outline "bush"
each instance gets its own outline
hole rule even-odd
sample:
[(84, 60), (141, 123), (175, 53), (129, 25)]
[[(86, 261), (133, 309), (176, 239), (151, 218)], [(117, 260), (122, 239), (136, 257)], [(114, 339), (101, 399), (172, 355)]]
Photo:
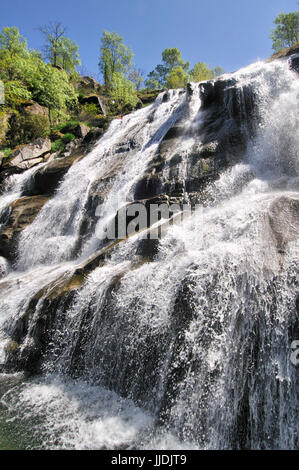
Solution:
[(51, 144), (51, 151), (54, 152), (58, 152), (63, 151), (66, 145), (70, 142), (75, 139), (75, 136), (71, 133), (67, 133), (62, 137)]
[(70, 142), (75, 139), (75, 135), (71, 133), (66, 133), (61, 139), (64, 144), (66, 144)]
[(70, 121), (62, 125), (56, 127), (55, 129), (60, 131), (60, 132), (64, 134), (71, 133), (78, 126), (79, 122), (80, 121)]
[(39, 115), (23, 115), (18, 113), (14, 113), (10, 120), (10, 127), (9, 131), (7, 135), (9, 142), (13, 145), (25, 144), (31, 142), (40, 137), (45, 137), (49, 136), (50, 132), (50, 125), (49, 120), (47, 116)]
[(79, 116), (80, 121), (91, 121), (98, 116), (99, 116), (100, 112), (99, 108), (98, 107), (95, 103), (87, 103), (83, 105), (82, 104)]
[(56, 140), (56, 141), (52, 143), (51, 148), (51, 152), (58, 152), (64, 149), (65, 145), (62, 140), (63, 139), (60, 139)]

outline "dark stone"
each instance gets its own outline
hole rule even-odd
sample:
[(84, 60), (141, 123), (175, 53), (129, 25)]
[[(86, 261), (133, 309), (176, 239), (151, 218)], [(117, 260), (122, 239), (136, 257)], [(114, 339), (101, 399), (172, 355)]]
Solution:
[(83, 144), (85, 145), (88, 144), (92, 144), (94, 143), (102, 137), (104, 133), (104, 129), (102, 128), (98, 128), (92, 128), (85, 136), (83, 140)]
[(134, 194), (134, 199), (137, 200), (149, 199), (161, 193), (161, 184), (160, 180), (158, 176), (153, 176), (149, 177), (146, 177), (141, 180), (136, 184)]
[(298, 73), (299, 73), (299, 53), (291, 55), (289, 59), (288, 60), (289, 65), (290, 69)]
[(64, 176), (68, 170), (76, 161), (80, 160), (84, 156), (76, 154), (63, 158), (57, 158), (50, 162), (45, 166), (36, 171), (32, 178), (31, 185), (23, 194), (26, 195), (49, 195), (53, 193)]

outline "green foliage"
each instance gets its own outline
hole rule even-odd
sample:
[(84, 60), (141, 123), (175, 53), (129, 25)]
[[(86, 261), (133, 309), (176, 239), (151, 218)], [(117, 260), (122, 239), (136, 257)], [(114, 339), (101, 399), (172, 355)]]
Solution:
[(27, 53), (27, 43), (26, 39), (21, 36), (17, 27), (4, 27), (0, 35), (0, 48), (8, 51), (13, 54), (21, 54), (23, 55)]
[(286, 14), (282, 13), (273, 21), (277, 25), (275, 29), (272, 30), (270, 36), (273, 42), (272, 48), (277, 52), (286, 47), (290, 47), (299, 41), (299, 11)]
[(213, 69), (214, 77), (218, 77), (224, 74), (225, 74), (225, 70), (220, 66), (218, 66)]
[(70, 142), (75, 139), (75, 135), (71, 133), (66, 133), (61, 139), (64, 144), (66, 144)]
[(1, 151), (5, 154), (4, 155), (6, 158), (9, 157), (12, 152), (12, 149), (8, 147), (6, 148), (5, 148)]
[(21, 104), (25, 101), (31, 99), (32, 95), (30, 91), (26, 88), (20, 80), (12, 80), (5, 83), (5, 102), (8, 107), (13, 109)]
[(62, 137), (51, 144), (51, 151), (54, 152), (59, 152), (63, 150), (68, 143), (75, 139), (75, 136), (71, 133), (67, 133)]
[(138, 102), (137, 93), (133, 83), (129, 80), (120, 72), (113, 73), (110, 95), (112, 105), (112, 109), (116, 103), (117, 106), (124, 107), (126, 106), (132, 109), (134, 109)]
[(62, 67), (66, 71), (69, 73), (75, 73), (77, 65), (82, 65), (79, 56), (78, 49), (78, 45), (73, 41), (68, 38), (64, 37), (60, 41), (60, 45), (57, 60), (57, 65)]
[[(167, 87), (169, 83), (175, 82), (180, 84), (183, 82), (182, 77), (182, 70), (186, 74), (190, 66), (190, 62), (185, 62), (181, 57), (181, 53), (178, 48), (166, 48), (162, 53), (162, 64), (157, 65), (155, 69), (148, 75), (148, 79), (145, 83), (146, 87), (152, 89), (160, 89), (164, 87)], [(172, 72), (174, 68), (177, 72)], [(179, 80), (179, 76), (181, 77)]]
[(66, 28), (59, 22), (55, 22), (39, 28), (39, 29), (45, 37), (46, 43), (44, 47), (45, 58), (55, 67), (61, 67), (67, 72), (72, 74), (76, 72), (76, 66), (81, 64), (78, 51), (78, 45), (73, 41), (64, 35)]
[(131, 80), (134, 84), (137, 91), (139, 91), (144, 80), (143, 75), (140, 69), (133, 68), (130, 72), (128, 76), (129, 80)]
[(151, 89), (172, 88), (181, 88), (185, 86), (188, 81), (198, 82), (211, 79), (224, 73), (224, 70), (218, 66), (213, 70), (208, 67), (208, 65), (202, 62), (198, 62), (191, 71), (189, 71), (190, 63), (183, 60), (181, 56), (181, 53), (178, 48), (166, 48), (162, 54), (162, 64), (157, 65), (155, 69), (149, 74), (145, 84), (147, 88)]
[(182, 67), (184, 71), (188, 70), (190, 66), (190, 62), (185, 62), (181, 57), (181, 53), (179, 49), (177, 48), (166, 48), (162, 53), (162, 58), (164, 67), (169, 71), (174, 68), (178, 67)]
[(189, 76), (189, 80), (193, 82), (199, 82), (212, 79), (215, 76), (214, 71), (209, 68), (208, 65), (203, 62), (198, 62), (190, 72)]
[(106, 91), (110, 92), (112, 88), (112, 84), (113, 76), (118, 73), (127, 74), (132, 66), (133, 53), (131, 49), (124, 45), (123, 38), (116, 33), (111, 33), (105, 30), (101, 39), (102, 45), (100, 51), (99, 67), (104, 79)]
[(83, 105), (82, 105), (81, 109), (83, 113), (87, 115), (88, 116), (94, 117), (98, 115), (99, 115), (99, 110), (98, 106), (94, 103), (87, 103)]
[(181, 66), (177, 66), (177, 67), (172, 68), (166, 77), (166, 84), (167, 88), (173, 89), (186, 87), (187, 81), (187, 75), (183, 68)]
[(6, 98), (8, 106), (15, 108), (24, 100), (32, 99), (49, 108), (52, 121), (66, 119), (67, 109), (77, 106), (77, 96), (66, 72), (62, 70), (59, 70), (46, 63), (41, 59), (39, 54), (33, 51), (22, 54), (12, 53), (8, 48), (0, 48), (0, 77), (5, 83)]
[(61, 139), (59, 139), (57, 140), (51, 144), (51, 152), (58, 152), (64, 149), (65, 145)]
[(23, 115), (15, 112), (11, 119), (10, 125), (10, 129), (8, 133), (8, 139), (10, 143), (14, 146), (23, 143), (28, 143), (40, 137), (47, 137), (50, 133), (50, 127), (49, 120), (46, 116), (40, 115)]
[(70, 133), (78, 126), (79, 122), (80, 121), (75, 121), (71, 120), (73, 121), (69, 121), (66, 123), (56, 126), (55, 130), (59, 131), (64, 134)]

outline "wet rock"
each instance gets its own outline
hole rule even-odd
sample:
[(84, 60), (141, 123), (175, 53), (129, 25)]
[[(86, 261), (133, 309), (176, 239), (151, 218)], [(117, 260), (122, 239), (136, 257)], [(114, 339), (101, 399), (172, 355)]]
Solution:
[(10, 261), (13, 261), (16, 253), (15, 252), (19, 238), (19, 234), (30, 224), (31, 224), (43, 206), (48, 201), (48, 197), (42, 196), (34, 196), (32, 197), (22, 197), (11, 204), (10, 209), (10, 213), (6, 223), (0, 234), (0, 256), (2, 256)]
[(289, 59), (288, 58), (288, 63), (291, 70), (296, 71), (298, 74), (299, 72), (299, 53), (298, 53), (291, 55)]
[(53, 194), (59, 183), (68, 170), (75, 162), (80, 160), (85, 155), (81, 154), (74, 154), (64, 158), (57, 158), (51, 161), (45, 166), (37, 170), (35, 174), (33, 175), (30, 189), (24, 192), (24, 195), (48, 195)]
[(136, 184), (134, 192), (134, 199), (137, 200), (149, 199), (161, 193), (161, 191), (162, 187), (160, 179), (158, 176), (149, 176), (151, 177), (146, 177), (141, 180)]
[(299, 199), (295, 199), (283, 196), (273, 202), (269, 210), (269, 220), (271, 228), (275, 236), (278, 251), (283, 254), (288, 243), (298, 239), (299, 227)]

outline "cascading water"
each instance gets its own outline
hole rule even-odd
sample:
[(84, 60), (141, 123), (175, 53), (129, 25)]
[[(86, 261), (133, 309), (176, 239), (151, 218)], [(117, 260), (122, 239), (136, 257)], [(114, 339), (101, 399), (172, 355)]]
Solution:
[[(291, 343), (298, 338), (298, 315), (296, 311), (299, 213), (298, 108), (299, 84), (297, 74), (289, 70), (286, 63), (274, 62), (270, 64), (259, 63), (216, 81), (190, 85), (187, 91), (179, 90), (160, 95), (154, 104), (114, 122), (92, 152), (69, 170), (54, 195), (20, 237), (17, 261), (0, 283), (2, 362), (7, 373), (1, 379), (8, 384), (1, 400), (7, 420), (17, 415), (23, 428), (30, 427), (30, 438), (22, 445), (49, 448), (291, 449), (298, 448), (298, 366), (291, 361)], [(136, 200), (149, 200), (167, 195), (171, 202), (194, 202), (202, 208), (181, 222), (171, 225), (160, 240), (144, 240), (139, 232), (124, 240), (105, 242), (99, 236), (122, 207)], [(7, 372), (22, 370), (38, 373), (38, 377), (25, 380)], [(11, 196), (6, 192), (0, 199), (2, 205)], [(98, 261), (89, 269), (91, 259)]]

